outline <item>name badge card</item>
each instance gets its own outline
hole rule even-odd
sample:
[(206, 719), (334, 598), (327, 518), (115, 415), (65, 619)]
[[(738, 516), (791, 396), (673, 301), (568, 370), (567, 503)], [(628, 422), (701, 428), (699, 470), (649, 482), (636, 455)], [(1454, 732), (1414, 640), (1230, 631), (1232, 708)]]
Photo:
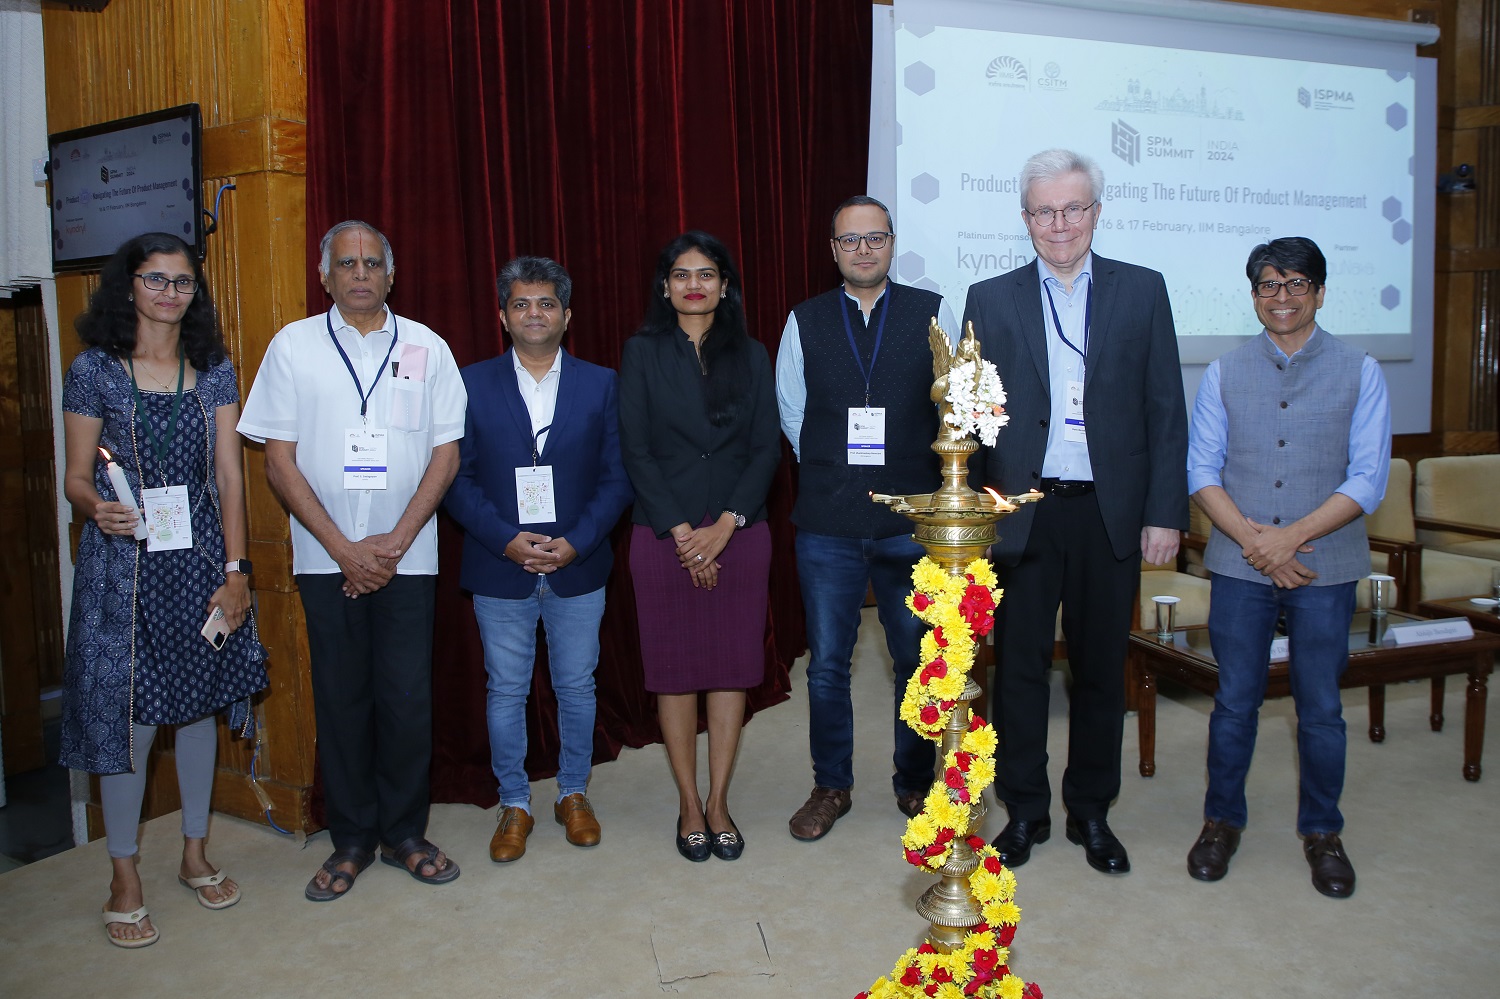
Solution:
[(515, 469), (519, 524), (554, 523), (557, 518), (552, 470), (550, 466), (522, 466)]
[(388, 457), (388, 430), (362, 427), (347, 429), (345, 433), (346, 438), (343, 469), (344, 487), (348, 489), (387, 489)]
[(1065, 410), (1064, 432), (1063, 439), (1068, 442), (1086, 443), (1086, 432), (1083, 409), (1083, 401), (1084, 383), (1080, 380), (1070, 380), (1067, 384), (1067, 400)]
[(176, 485), (142, 490), (143, 514), (147, 528), (147, 550), (151, 552), (191, 548), (192, 541), (189, 500), (186, 485)]
[(886, 414), (884, 408), (851, 407), (848, 411), (848, 435), (847, 442), (848, 464), (884, 466), (885, 462), (885, 426)]
[(1469, 640), (1474, 637), (1473, 628), (1466, 618), (1452, 618), (1392, 625), (1386, 632), (1383, 645), (1402, 647), (1416, 645)]

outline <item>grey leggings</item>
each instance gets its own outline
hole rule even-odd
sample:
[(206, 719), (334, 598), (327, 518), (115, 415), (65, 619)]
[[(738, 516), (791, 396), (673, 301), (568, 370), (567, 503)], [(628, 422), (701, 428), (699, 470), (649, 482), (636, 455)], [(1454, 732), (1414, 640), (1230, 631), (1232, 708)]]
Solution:
[[(206, 838), (209, 810), (216, 760), (217, 738), (214, 715), (210, 715), (197, 721), (177, 726), (175, 756), (182, 810), (182, 835), (188, 838)], [(100, 776), (100, 790), (108, 853), (114, 859), (133, 857), (138, 851), (137, 838), (146, 779), (146, 760), (156, 733), (156, 726), (134, 724), (134, 755), (137, 765), (133, 772)]]

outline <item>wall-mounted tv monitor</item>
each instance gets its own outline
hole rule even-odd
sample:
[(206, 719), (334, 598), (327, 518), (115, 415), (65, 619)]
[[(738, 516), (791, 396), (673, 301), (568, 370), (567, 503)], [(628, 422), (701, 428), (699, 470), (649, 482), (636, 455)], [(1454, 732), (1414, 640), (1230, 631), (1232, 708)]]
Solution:
[(145, 232), (162, 231), (181, 236), (201, 260), (204, 248), (201, 203), (201, 117), (199, 105), (195, 103), (49, 135), (53, 266), (56, 271), (96, 268), (126, 240)]

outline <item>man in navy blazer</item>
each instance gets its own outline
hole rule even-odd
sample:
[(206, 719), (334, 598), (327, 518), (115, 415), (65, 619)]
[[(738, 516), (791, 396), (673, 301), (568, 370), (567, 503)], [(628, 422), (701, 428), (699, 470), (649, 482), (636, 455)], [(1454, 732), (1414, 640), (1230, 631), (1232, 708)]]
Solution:
[(1004, 595), (996, 621), (997, 675), (992, 708), (1000, 741), (995, 792), (1009, 812), (1009, 822), (994, 842), (1005, 864), (1018, 867), (1050, 834), (1047, 732), (1049, 667), (1059, 604), (1071, 673), (1068, 765), (1061, 785), (1069, 840), (1083, 846), (1088, 864), (1108, 874), (1129, 871), (1128, 855), (1105, 821), (1108, 808), (1119, 792), (1124, 703), (1124, 662), (1141, 558), (1158, 565), (1174, 558), (1187, 523), (1185, 402), (1172, 317), (1164, 280), (1156, 271), (1092, 255), (1091, 240), (1100, 215), (1104, 176), (1096, 163), (1071, 151), (1053, 149), (1028, 159), (1020, 175), (1023, 217), (1039, 259), (970, 288), (965, 314), (1005, 384), (1010, 421), (996, 446), (980, 454), (984, 482), (1010, 495), (1037, 488), (1047, 496), (1002, 520), (993, 554)]
[(561, 746), (554, 816), (574, 846), (593, 846), (600, 840), (601, 828), (586, 795), (592, 755), (600, 624), (613, 557), (608, 535), (633, 496), (620, 454), (616, 372), (575, 358), (559, 347), (570, 320), (571, 278), (559, 264), (547, 258), (521, 257), (507, 263), (496, 280), (502, 320), (513, 347), (500, 356), (465, 367), (461, 373), (471, 400), (459, 468), (444, 506), (465, 531), (460, 584), (474, 595), (475, 612), (485, 650), (488, 730), (501, 807), (489, 854), (496, 863), (514, 861), (524, 853), (533, 824), (525, 762), (527, 743), (525, 708), (534, 668), (537, 620), (546, 628), (551, 681), (557, 697)]

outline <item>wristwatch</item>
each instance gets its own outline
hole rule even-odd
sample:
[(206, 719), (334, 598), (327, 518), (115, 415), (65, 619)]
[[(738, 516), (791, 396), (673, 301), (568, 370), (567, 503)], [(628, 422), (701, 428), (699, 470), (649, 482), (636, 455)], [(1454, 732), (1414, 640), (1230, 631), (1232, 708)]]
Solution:
[(731, 510), (724, 511), (732, 516), (736, 530), (743, 529), (746, 525), (747, 521), (744, 515)]
[(250, 559), (242, 559), (226, 562), (224, 568), (226, 574), (230, 572), (238, 572), (244, 575), (249, 576), (252, 572), (252, 564)]

